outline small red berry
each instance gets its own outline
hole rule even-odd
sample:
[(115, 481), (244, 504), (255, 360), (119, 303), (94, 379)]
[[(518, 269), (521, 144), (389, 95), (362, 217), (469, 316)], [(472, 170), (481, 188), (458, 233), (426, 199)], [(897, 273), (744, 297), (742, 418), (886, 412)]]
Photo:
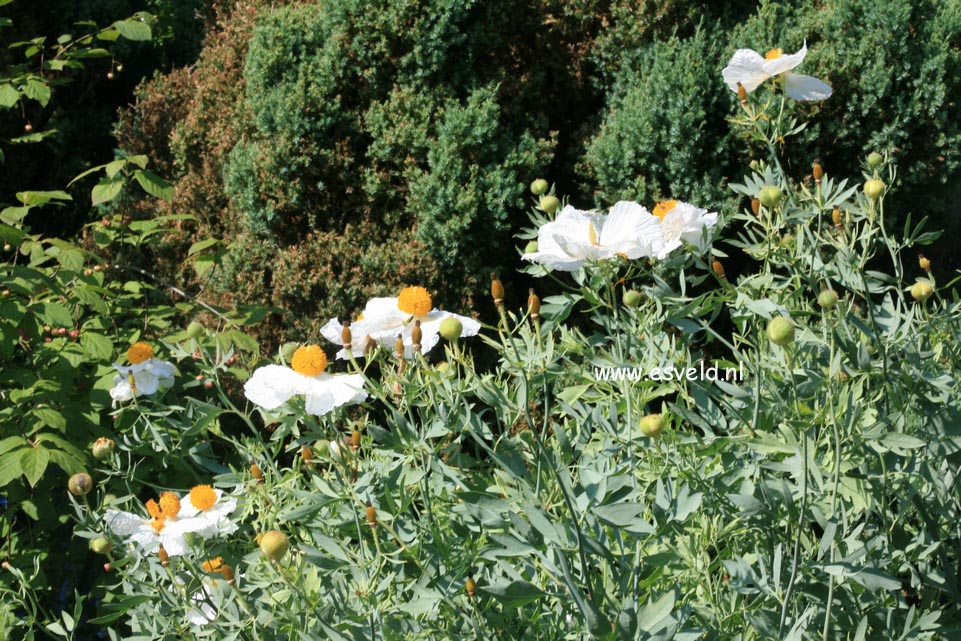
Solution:
[(80, 333), (78, 329), (73, 329), (68, 332), (68, 333), (71, 339), (77, 339)]
[(204, 387), (208, 389), (212, 388), (214, 386), (214, 382), (210, 380), (208, 380), (204, 382)]
[(103, 218), (101, 222), (102, 226), (107, 227), (109, 227), (111, 225), (111, 221), (107, 218)]

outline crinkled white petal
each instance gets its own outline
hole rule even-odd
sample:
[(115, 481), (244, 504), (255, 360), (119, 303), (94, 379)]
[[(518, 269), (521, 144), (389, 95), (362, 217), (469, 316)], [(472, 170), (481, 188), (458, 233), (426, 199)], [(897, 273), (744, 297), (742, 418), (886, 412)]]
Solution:
[(106, 527), (119, 536), (129, 536), (139, 529), (144, 522), (144, 518), (132, 513), (112, 509), (108, 509), (105, 514), (104, 519)]
[(800, 50), (794, 54), (780, 56), (780, 57), (764, 61), (764, 71), (770, 76), (775, 76), (795, 68), (803, 61), (807, 53), (806, 39)]
[(678, 202), (664, 217), (660, 224), (665, 243), (657, 252), (658, 259), (664, 259), (673, 251), (686, 243), (692, 244), (702, 250), (707, 246), (707, 235), (705, 231), (717, 224), (717, 214), (683, 202)]
[(244, 391), (246, 398), (255, 404), (266, 409), (274, 409), (282, 405), (295, 395), (304, 393), (306, 378), (289, 368), (272, 364), (258, 368), (244, 386)]
[(786, 94), (794, 100), (804, 101), (825, 100), (831, 96), (833, 92), (832, 88), (824, 82), (811, 76), (791, 73), (786, 73), (784, 88)]
[(115, 403), (118, 401), (130, 401), (133, 397), (133, 391), (129, 384), (127, 375), (117, 374), (114, 378), (114, 385), (109, 392), (111, 398)]
[[(422, 338), (422, 353), (426, 354), (437, 345), (440, 339), (440, 326), (444, 319), (451, 317), (460, 321), (462, 325), (461, 337), (475, 336), (480, 330), (481, 326), (479, 322), (471, 318), (435, 309), (428, 314), (418, 318), (421, 322)], [(413, 357), (413, 350), (411, 344), (411, 353), (409, 357)]]
[(728, 64), (722, 71), (722, 77), (729, 88), (736, 93), (738, 82), (750, 93), (771, 76), (765, 67), (765, 58), (755, 51), (750, 49), (738, 49), (733, 56)]
[[(161, 387), (171, 387), (174, 382), (175, 366), (168, 362), (157, 359), (148, 359), (140, 363), (124, 366), (114, 363), (113, 367), (119, 372), (114, 379), (114, 386), (110, 391), (110, 396), (114, 402), (131, 400), (135, 395), (149, 395), (154, 393)], [(129, 378), (132, 373), (134, 381), (134, 387), (130, 385)]]
[(361, 402), (367, 398), (367, 393), (364, 389), (364, 380), (360, 374), (331, 375), (322, 374), (316, 377), (306, 377), (308, 381), (305, 391), (305, 409), (307, 413), (314, 415), (323, 415), (335, 408), (347, 404)]
[(568, 272), (574, 271), (581, 267), (585, 261), (572, 258), (564, 254), (557, 254), (539, 251), (532, 253), (527, 253), (522, 255), (521, 259), (540, 264), (553, 270)]
[(179, 515), (182, 518), (196, 518), (203, 522), (203, 527), (195, 532), (204, 538), (208, 538), (233, 533), (238, 526), (229, 519), (229, 515), (233, 513), (237, 506), (237, 500), (233, 498), (224, 499), (224, 492), (219, 489), (214, 489), (217, 499), (213, 506), (203, 511), (194, 506), (190, 501), (188, 492), (181, 500), (181, 507)]
[(609, 248), (616, 255), (623, 255), (632, 260), (652, 256), (663, 242), (658, 219), (643, 206), (633, 201), (620, 201), (614, 205), (604, 223), (600, 236), (600, 244)]

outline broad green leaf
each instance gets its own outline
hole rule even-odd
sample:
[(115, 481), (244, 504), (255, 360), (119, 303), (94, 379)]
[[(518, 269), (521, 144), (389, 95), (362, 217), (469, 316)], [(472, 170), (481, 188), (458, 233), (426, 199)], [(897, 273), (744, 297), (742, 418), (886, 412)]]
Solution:
[(56, 200), (72, 200), (72, 198), (67, 192), (59, 191), (28, 191), (18, 192), (16, 195), (20, 202), (28, 206), (41, 206)]
[(33, 307), (33, 311), (43, 320), (45, 324), (57, 327), (68, 327), (73, 325), (73, 318), (71, 313), (68, 308), (61, 304), (57, 303), (39, 303)]
[(528, 582), (519, 580), (508, 582), (501, 582), (485, 586), (479, 586), (478, 589), (489, 594), (505, 605), (513, 607), (519, 607), (533, 602), (545, 596), (546, 593), (534, 585)]
[(169, 202), (173, 200), (174, 191), (172, 185), (157, 175), (145, 170), (136, 170), (133, 175), (137, 181), (146, 192), (151, 195)]
[(222, 241), (215, 238), (209, 238), (192, 244), (188, 251), (188, 256), (191, 256), (210, 247), (220, 244)]
[(11, 84), (6, 83), (1, 85), (0, 86), (0, 107), (10, 108), (17, 104), (21, 96), (20, 92), (15, 89)]
[(32, 409), (32, 413), (42, 424), (58, 430), (64, 430), (67, 425), (66, 419), (61, 412), (51, 408), (45, 407)]
[(91, 195), (92, 205), (98, 205), (113, 200), (120, 192), (125, 184), (123, 178), (113, 178), (115, 179), (105, 180), (100, 182), (92, 189)]
[(21, 454), (20, 459), (20, 464), (23, 474), (27, 479), (31, 486), (35, 486), (42, 477), (49, 463), (49, 454), (45, 447), (36, 446), (30, 448)]
[(125, 38), (134, 41), (147, 41), (151, 39), (151, 29), (147, 24), (138, 20), (122, 20), (115, 22), (112, 26)]
[(50, 100), (51, 94), (51, 89), (46, 83), (39, 79), (31, 78), (26, 83), (23, 90), (25, 95), (38, 103), (42, 106), (46, 106)]
[(91, 358), (97, 361), (110, 361), (113, 354), (113, 344), (111, 340), (105, 336), (97, 333), (84, 331), (80, 336), (80, 346), (89, 354)]

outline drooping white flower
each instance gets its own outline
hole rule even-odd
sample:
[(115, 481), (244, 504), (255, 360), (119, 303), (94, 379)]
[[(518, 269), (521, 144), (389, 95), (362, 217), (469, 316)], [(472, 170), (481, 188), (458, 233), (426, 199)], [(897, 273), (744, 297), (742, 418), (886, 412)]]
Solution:
[(195, 518), (206, 524), (196, 532), (205, 538), (229, 534), (237, 530), (237, 526), (228, 516), (237, 508), (237, 500), (233, 498), (224, 499), (224, 494), (223, 490), (213, 488), (209, 485), (198, 485), (192, 488), (190, 492), (181, 499), (181, 508), (179, 514), (181, 518)]
[(128, 349), (127, 356), (130, 366), (122, 366), (114, 362), (113, 366), (119, 372), (114, 379), (114, 386), (109, 393), (114, 402), (130, 400), (136, 396), (153, 394), (161, 387), (169, 387), (173, 385), (175, 369), (174, 364), (154, 358), (154, 349), (146, 342), (137, 342)]
[(115, 534), (126, 538), (130, 541), (136, 543), (143, 552), (149, 554), (157, 552), (161, 544), (169, 556), (179, 556), (187, 553), (188, 547), (185, 536), (188, 533), (200, 533), (207, 525), (205, 520), (194, 518), (185, 518), (180, 515), (181, 507), (179, 498), (173, 492), (162, 492), (159, 497), (159, 501), (150, 500), (145, 504), (149, 517), (143, 517), (133, 513), (111, 509), (106, 511), (104, 518), (106, 526)]
[(309, 345), (298, 348), (293, 355), (290, 368), (277, 365), (269, 365), (258, 368), (244, 386), (245, 396), (252, 402), (268, 410), (278, 408), (294, 396), (305, 396), (305, 408), (308, 414), (323, 415), (340, 406), (361, 402), (367, 398), (362, 375), (356, 374), (333, 375), (324, 373), (327, 365), (327, 357), (318, 345)]
[[(378, 344), (393, 347), (398, 336), (402, 337), (406, 358), (412, 358), (414, 353), (413, 334), (416, 320), (420, 322), (421, 337), (421, 353), (426, 354), (439, 342), (440, 325), (445, 318), (454, 317), (462, 323), (462, 336), (474, 336), (480, 331), (480, 324), (474, 319), (433, 308), (431, 295), (422, 287), (414, 286), (403, 289), (397, 297), (380, 297), (369, 300), (362, 314), (351, 326), (351, 351), (354, 356), (363, 356), (368, 337)], [(320, 330), (322, 336), (329, 341), (342, 346), (342, 323), (336, 318), (331, 320)], [(349, 354), (343, 347), (335, 356), (340, 359), (349, 359)]]
[(763, 56), (752, 49), (738, 49), (722, 72), (725, 83), (733, 91), (737, 92), (738, 84), (742, 85), (747, 92), (751, 92), (769, 78), (784, 74), (784, 91), (792, 99), (804, 101), (823, 100), (831, 96), (833, 89), (822, 81), (811, 76), (796, 74), (789, 71), (801, 64), (807, 53), (806, 40), (801, 49), (794, 54), (784, 55), (781, 49), (771, 49)]
[(671, 252), (685, 244), (693, 245), (702, 251), (706, 248), (709, 240), (709, 229), (717, 223), (717, 213), (708, 211), (677, 200), (662, 201), (655, 206), (652, 218), (659, 221), (663, 241), (656, 253), (656, 259), (664, 260)]
[(578, 210), (569, 205), (560, 212), (555, 220), (544, 225), (538, 230), (537, 251), (523, 254), (522, 259), (538, 263), (559, 271), (574, 271), (586, 263), (622, 257), (633, 260), (654, 255), (662, 242), (657, 222), (644, 207), (634, 202), (622, 201), (615, 204), (608, 215)]

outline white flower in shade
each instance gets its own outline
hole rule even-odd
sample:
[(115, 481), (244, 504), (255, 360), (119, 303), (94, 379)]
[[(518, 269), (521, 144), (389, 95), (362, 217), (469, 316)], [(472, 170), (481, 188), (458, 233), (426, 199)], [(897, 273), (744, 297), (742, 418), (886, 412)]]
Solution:
[(522, 258), (559, 271), (573, 271), (590, 261), (612, 259), (618, 256), (633, 260), (654, 255), (663, 241), (657, 222), (644, 207), (634, 202), (622, 201), (615, 204), (608, 215), (578, 210), (569, 205), (560, 212), (555, 220), (544, 225), (538, 231), (537, 252), (523, 254)]
[(811, 76), (796, 74), (789, 71), (801, 64), (807, 53), (806, 41), (796, 54), (784, 55), (781, 49), (771, 49), (763, 56), (752, 49), (738, 49), (722, 72), (725, 83), (731, 90), (737, 92), (739, 82), (747, 92), (751, 92), (769, 78), (784, 74), (784, 89), (786, 94), (796, 100), (809, 101), (826, 99), (832, 95), (832, 88), (822, 81)]
[(186, 620), (191, 624), (198, 626), (204, 626), (216, 620), (217, 616), (219, 603), (215, 602), (215, 592), (214, 585), (209, 579), (204, 581), (200, 590), (192, 594), (190, 598), (192, 605), (186, 614)]
[(361, 402), (367, 398), (363, 377), (359, 374), (332, 375), (324, 373), (327, 366), (327, 357), (321, 348), (315, 344), (298, 348), (291, 359), (291, 368), (275, 365), (269, 365), (258, 368), (244, 386), (245, 396), (258, 406), (271, 410), (281, 406), (294, 396), (304, 395), (306, 412), (313, 415), (323, 415), (340, 406)]
[(128, 349), (127, 356), (130, 366), (124, 366), (114, 363), (113, 367), (117, 369), (119, 373), (114, 377), (114, 386), (110, 391), (110, 395), (114, 402), (131, 400), (134, 396), (154, 394), (160, 387), (169, 387), (173, 385), (175, 369), (174, 364), (154, 358), (154, 349), (146, 342), (137, 342)]
[(717, 223), (717, 213), (710, 213), (705, 209), (698, 208), (686, 203), (674, 200), (660, 202), (655, 206), (652, 218), (659, 223), (663, 241), (657, 250), (656, 257), (660, 260), (665, 258), (676, 249), (686, 244), (693, 245), (702, 251), (706, 248), (709, 240), (709, 229)]
[(161, 545), (169, 556), (179, 556), (187, 553), (188, 547), (185, 537), (186, 533), (200, 533), (207, 525), (206, 521), (195, 518), (183, 518), (180, 513), (181, 509), (180, 499), (173, 492), (162, 492), (157, 502), (152, 499), (145, 503), (149, 518), (118, 510), (107, 510), (104, 518), (106, 526), (114, 533), (135, 543), (146, 553), (156, 553)]
[(179, 514), (181, 518), (195, 518), (205, 523), (205, 527), (196, 531), (205, 538), (229, 534), (237, 530), (237, 526), (228, 517), (237, 508), (237, 500), (232, 498), (224, 499), (224, 494), (222, 490), (213, 488), (209, 485), (199, 485), (192, 488), (189, 493), (181, 498), (181, 508)]
[[(480, 324), (474, 319), (433, 308), (431, 295), (424, 287), (413, 286), (404, 288), (396, 298), (390, 297), (373, 298), (369, 301), (360, 317), (350, 326), (352, 342), (351, 351), (354, 356), (363, 356), (368, 337), (378, 344), (390, 347), (394, 346), (398, 335), (402, 337), (406, 358), (412, 358), (414, 353), (413, 336), (415, 321), (420, 321), (421, 339), (421, 353), (426, 354), (439, 342), (440, 325), (445, 318), (454, 317), (462, 323), (462, 336), (474, 336), (480, 331)], [(342, 325), (338, 319), (331, 319), (321, 330), (321, 335), (330, 342), (342, 345)], [(336, 356), (341, 359), (350, 358), (346, 348), (342, 348)]]

